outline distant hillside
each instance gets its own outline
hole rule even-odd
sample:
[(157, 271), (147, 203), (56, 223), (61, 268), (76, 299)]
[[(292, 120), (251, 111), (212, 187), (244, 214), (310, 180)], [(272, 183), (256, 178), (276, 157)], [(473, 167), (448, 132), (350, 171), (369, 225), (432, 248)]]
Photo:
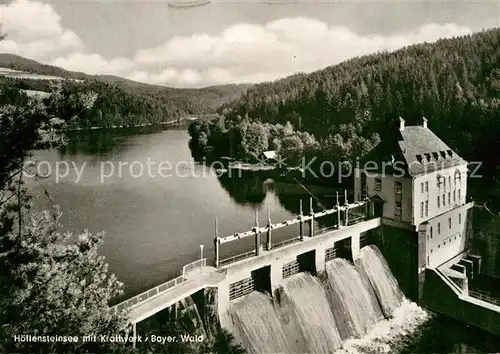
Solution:
[(490, 172), (499, 165), (500, 131), (500, 29), (494, 29), (469, 36), (410, 46), (394, 52), (362, 56), (310, 74), (299, 74), (274, 82), (254, 85), (239, 99), (225, 106), (226, 128), (233, 122), (239, 125), (245, 115), (261, 123), (284, 124), (288, 121), (296, 128), (313, 134), (318, 141), (322, 153), (334, 159), (353, 159), (365, 153), (377, 139), (376, 135), (395, 134), (391, 128), (399, 116), (404, 117), (408, 124), (421, 124), (423, 115), (429, 119), (429, 127), (468, 161), (482, 161)]
[(55, 76), (59, 76), (64, 78), (79, 79), (84, 79), (89, 76), (83, 73), (71, 72), (55, 66), (48, 65), (42, 64), (36, 61), (22, 57), (17, 55), (9, 54), (5, 54), (1, 53), (0, 56), (0, 67), (4, 67), (27, 72), (40, 74), (44, 75)]
[[(87, 82), (98, 82), (116, 86), (132, 95), (147, 96), (156, 102), (170, 107), (171, 115), (201, 114), (214, 113), (221, 105), (232, 101), (238, 98), (248, 89), (249, 85), (230, 85), (216, 86), (198, 89), (180, 89), (142, 83), (111, 75), (90, 75), (83, 73), (70, 71), (54, 66), (42, 64), (33, 60), (19, 56), (10, 54), (0, 54), (0, 67), (8, 68), (42, 75), (57, 76), (69, 79), (83, 80)], [(48, 90), (48, 83), (34, 82), (31, 80), (25, 80), (21, 85), (23, 89), (29, 89), (45, 91)]]

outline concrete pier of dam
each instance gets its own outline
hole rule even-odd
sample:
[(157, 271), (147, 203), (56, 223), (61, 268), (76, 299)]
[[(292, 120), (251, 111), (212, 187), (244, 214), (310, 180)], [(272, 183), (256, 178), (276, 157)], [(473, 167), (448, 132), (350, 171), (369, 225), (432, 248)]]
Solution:
[(340, 228), (314, 237), (304, 237), (303, 241), (268, 251), (263, 251), (258, 257), (250, 258), (225, 266), (225, 278), (217, 285), (218, 291), (218, 310), (219, 318), (223, 327), (228, 326), (227, 312), (230, 302), (236, 298), (257, 290), (273, 293), (282, 279), (300, 272), (307, 271), (315, 274), (325, 271), (325, 263), (335, 257), (338, 245), (345, 240), (350, 250), (352, 259), (357, 259), (359, 254), (361, 236), (369, 230), (380, 227), (380, 218), (374, 218), (369, 220), (360, 222), (354, 225)]

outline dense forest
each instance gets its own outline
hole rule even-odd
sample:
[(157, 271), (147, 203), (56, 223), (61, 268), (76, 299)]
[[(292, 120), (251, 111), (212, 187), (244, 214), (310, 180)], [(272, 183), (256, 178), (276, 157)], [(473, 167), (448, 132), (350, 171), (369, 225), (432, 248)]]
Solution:
[[(209, 87), (198, 89), (181, 89), (145, 84), (110, 75), (99, 75), (95, 76), (82, 73), (67, 71), (58, 67), (42, 64), (32, 60), (9, 54), (0, 54), (0, 67), (8, 68), (25, 72), (43, 75), (56, 76), (67, 79), (62, 87), (69, 92), (79, 91), (84, 92), (94, 91), (98, 96), (94, 109), (85, 118), (77, 123), (79, 127), (122, 125), (129, 124), (149, 124), (167, 121), (187, 115), (208, 114), (214, 113), (221, 105), (239, 98), (247, 89), (249, 85), (228, 85)], [(0, 85), (14, 87), (21, 89), (49, 92), (51, 88), (50, 80), (28, 79), (16, 79), (0, 76)], [(74, 80), (82, 80), (82, 83)]]
[(26, 90), (31, 90), (49, 92), (53, 90), (53, 86), (59, 85), (65, 96), (69, 96), (75, 93), (92, 93), (97, 97), (91, 110), (79, 115), (77, 120), (71, 121), (70, 128), (89, 128), (94, 126), (107, 127), (124, 125), (153, 124), (171, 120), (189, 113), (180, 109), (170, 102), (152, 97), (146, 94), (134, 93), (129, 92), (119, 85), (106, 83), (96, 80), (80, 82), (62, 81), (55, 83), (46, 80), (30, 79), (22, 79), (0, 78), (0, 86)]
[(220, 119), (209, 121), (196, 121), (190, 124), (188, 129), (191, 137), (190, 146), (193, 157), (199, 161), (206, 157), (230, 156), (234, 158), (251, 162), (256, 162), (262, 160), (262, 152), (270, 150), (279, 151), (281, 155), (286, 156), (288, 164), (298, 165), (304, 155), (314, 155), (320, 147), (312, 134), (295, 129), (288, 121), (285, 125), (264, 123), (246, 117), (244, 118), (239, 117), (228, 124), (222, 123)]
[[(365, 153), (391, 130), (400, 115), (409, 124), (421, 124), (423, 115), (429, 120), (429, 127), (449, 145), (469, 161), (483, 161), (485, 172), (492, 177), (500, 158), (496, 152), (500, 146), (500, 43), (500, 29), (495, 29), (467, 36), (410, 46), (391, 53), (386, 52), (355, 58), (310, 74), (297, 74), (278, 81), (254, 85), (239, 99), (225, 105), (220, 111), (225, 117), (222, 133), (220, 123), (202, 124), (191, 128), (192, 134), (197, 131), (205, 133), (193, 137), (193, 145), (204, 148), (203, 143), (210, 145), (215, 141), (232, 140), (233, 148), (229, 149), (226, 143), (216, 147), (224, 154), (245, 151), (244, 145), (253, 144), (254, 150), (244, 152), (249, 156), (260, 153), (256, 149), (277, 148), (269, 144), (255, 144), (255, 134), (248, 134), (248, 138), (235, 131), (247, 131), (247, 127), (253, 124), (253, 130), (270, 131), (270, 126), (284, 126), (289, 123), (298, 130), (309, 133), (308, 141), (316, 141), (317, 152), (334, 160), (351, 160)], [(294, 138), (297, 150), (304, 149), (304, 145)]]

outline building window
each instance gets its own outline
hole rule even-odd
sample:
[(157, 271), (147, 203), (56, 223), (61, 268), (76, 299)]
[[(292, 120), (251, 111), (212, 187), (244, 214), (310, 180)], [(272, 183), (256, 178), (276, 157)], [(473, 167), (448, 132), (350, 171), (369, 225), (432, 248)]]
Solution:
[(461, 224), (461, 213), (459, 213), (458, 216), (459, 224)]
[(446, 189), (446, 179), (447, 178), (443, 177), (443, 186), (444, 192)]
[(375, 191), (381, 191), (382, 187), (382, 183), (381, 179), (377, 178), (375, 180)]
[(421, 202), (420, 205), (420, 218), (423, 218), (424, 216), (424, 202)]
[(437, 233), (440, 234), (440, 223), (438, 223), (437, 226)]
[(451, 188), (451, 176), (448, 176), (448, 183), (450, 190)]
[(400, 195), (402, 191), (402, 186), (401, 182), (395, 182), (395, 194)]
[(448, 203), (450, 206), (451, 202), (451, 192), (448, 192)]
[(397, 216), (401, 216), (402, 212), (401, 207), (401, 202), (396, 202), (395, 205), (395, 215)]
[(429, 216), (428, 215), (428, 201), (425, 201), (425, 217)]
[(458, 189), (458, 197), (459, 203), (461, 200), (461, 191), (462, 190)]
[(421, 189), (421, 194), (425, 193), (424, 192), (424, 184), (423, 181), (420, 185)]
[(430, 236), (431, 240), (433, 236), (433, 229), (434, 228), (430, 227)]
[(426, 181), (425, 184), (425, 192), (428, 192), (428, 181)]
[(451, 229), (452, 224), (451, 219), (450, 217), (448, 220), (449, 228)]
[(438, 194), (437, 199), (437, 206), (439, 209), (440, 205), (440, 197)]
[(456, 192), (454, 189), (453, 194), (453, 202), (456, 202)]
[(445, 205), (445, 194), (442, 195), (442, 201), (444, 207)]

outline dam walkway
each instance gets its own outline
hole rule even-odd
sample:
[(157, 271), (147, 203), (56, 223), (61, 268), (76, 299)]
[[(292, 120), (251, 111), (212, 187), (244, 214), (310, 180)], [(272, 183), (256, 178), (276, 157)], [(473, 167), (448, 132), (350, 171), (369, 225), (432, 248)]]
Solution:
[(215, 286), (225, 278), (225, 269), (206, 266), (206, 257), (183, 267), (183, 274), (177, 277), (133, 297), (110, 308), (112, 312), (116, 311), (129, 310), (129, 321), (132, 323), (137, 323), (147, 318), (206, 287)]

